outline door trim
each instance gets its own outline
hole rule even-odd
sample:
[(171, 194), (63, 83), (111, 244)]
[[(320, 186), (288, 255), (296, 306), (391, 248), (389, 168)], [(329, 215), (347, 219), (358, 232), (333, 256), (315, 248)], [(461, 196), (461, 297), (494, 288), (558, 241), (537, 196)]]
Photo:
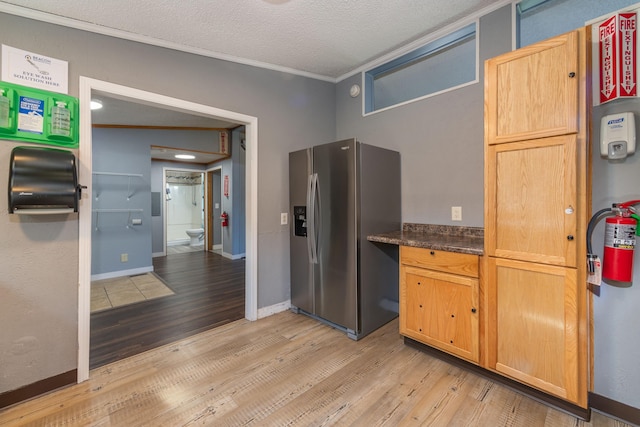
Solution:
[[(216, 191), (221, 195), (223, 191), (221, 178), (221, 183), (220, 188), (214, 189), (213, 184), (213, 174), (218, 171), (220, 172), (220, 177), (222, 178), (222, 166), (213, 166), (205, 170), (205, 179), (207, 182), (207, 195), (208, 199), (206, 211), (207, 222), (211, 217), (212, 219), (206, 231), (208, 240), (207, 243), (207, 250), (210, 251), (215, 249), (215, 230), (220, 234), (220, 247), (224, 248), (224, 234), (221, 229), (216, 230), (215, 221), (213, 221), (213, 213), (215, 210), (215, 193)], [(220, 204), (220, 209), (222, 209), (222, 204)]]
[(257, 190), (258, 134), (257, 117), (242, 114), (188, 101), (86, 77), (79, 77), (80, 135), (81, 144), (78, 150), (79, 162), (79, 181), (88, 188), (79, 203), (78, 305), (78, 383), (89, 379), (90, 329), (90, 287), (91, 265), (91, 220), (92, 198), (85, 196), (92, 194), (92, 126), (90, 106), (92, 90), (112, 97), (167, 109), (236, 122), (246, 126), (246, 249), (245, 286), (245, 319), (252, 321), (258, 319), (257, 280), (258, 253), (257, 232), (257, 205), (258, 197)]

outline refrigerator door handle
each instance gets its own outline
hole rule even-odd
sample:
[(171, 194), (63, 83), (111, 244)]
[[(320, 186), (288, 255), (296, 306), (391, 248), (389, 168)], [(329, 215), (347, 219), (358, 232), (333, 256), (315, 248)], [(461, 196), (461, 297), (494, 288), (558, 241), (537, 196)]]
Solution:
[(317, 190), (317, 174), (310, 174), (308, 178), (307, 195), (307, 244), (309, 263), (316, 264), (318, 263), (317, 254), (316, 235), (315, 214), (315, 206)]

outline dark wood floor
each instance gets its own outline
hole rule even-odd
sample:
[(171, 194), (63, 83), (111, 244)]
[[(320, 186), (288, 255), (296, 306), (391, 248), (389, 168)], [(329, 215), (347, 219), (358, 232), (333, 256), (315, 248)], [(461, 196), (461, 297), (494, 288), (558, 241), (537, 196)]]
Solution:
[(245, 260), (229, 260), (217, 254), (203, 251), (170, 255), (153, 259), (154, 272), (171, 287), (175, 295), (138, 303), (97, 313), (91, 315), (90, 355), (90, 369), (125, 358), (227, 323), (244, 318), (245, 290)]

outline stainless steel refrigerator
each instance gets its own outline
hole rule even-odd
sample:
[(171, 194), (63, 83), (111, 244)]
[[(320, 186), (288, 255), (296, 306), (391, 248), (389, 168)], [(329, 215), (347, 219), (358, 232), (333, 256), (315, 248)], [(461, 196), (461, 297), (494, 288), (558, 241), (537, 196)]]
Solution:
[(289, 160), (291, 233), (290, 238), (291, 303), (293, 311), (309, 315), (346, 332), (349, 337), (358, 340), (396, 317), (398, 313), (398, 246), (369, 242), (366, 235), (401, 229), (400, 156), (398, 152), (361, 143), (353, 138), (290, 153)]

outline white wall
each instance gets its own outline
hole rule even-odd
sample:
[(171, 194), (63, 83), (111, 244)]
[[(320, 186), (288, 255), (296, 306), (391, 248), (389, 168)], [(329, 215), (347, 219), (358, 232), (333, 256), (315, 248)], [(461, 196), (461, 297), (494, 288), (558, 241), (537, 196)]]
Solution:
[(203, 185), (201, 184), (194, 185), (180, 184), (169, 184), (171, 195), (171, 200), (166, 201), (167, 227), (167, 241), (169, 245), (171, 242), (189, 240), (186, 230), (191, 229), (203, 228), (203, 220), (201, 216), (203, 207), (202, 191)]

